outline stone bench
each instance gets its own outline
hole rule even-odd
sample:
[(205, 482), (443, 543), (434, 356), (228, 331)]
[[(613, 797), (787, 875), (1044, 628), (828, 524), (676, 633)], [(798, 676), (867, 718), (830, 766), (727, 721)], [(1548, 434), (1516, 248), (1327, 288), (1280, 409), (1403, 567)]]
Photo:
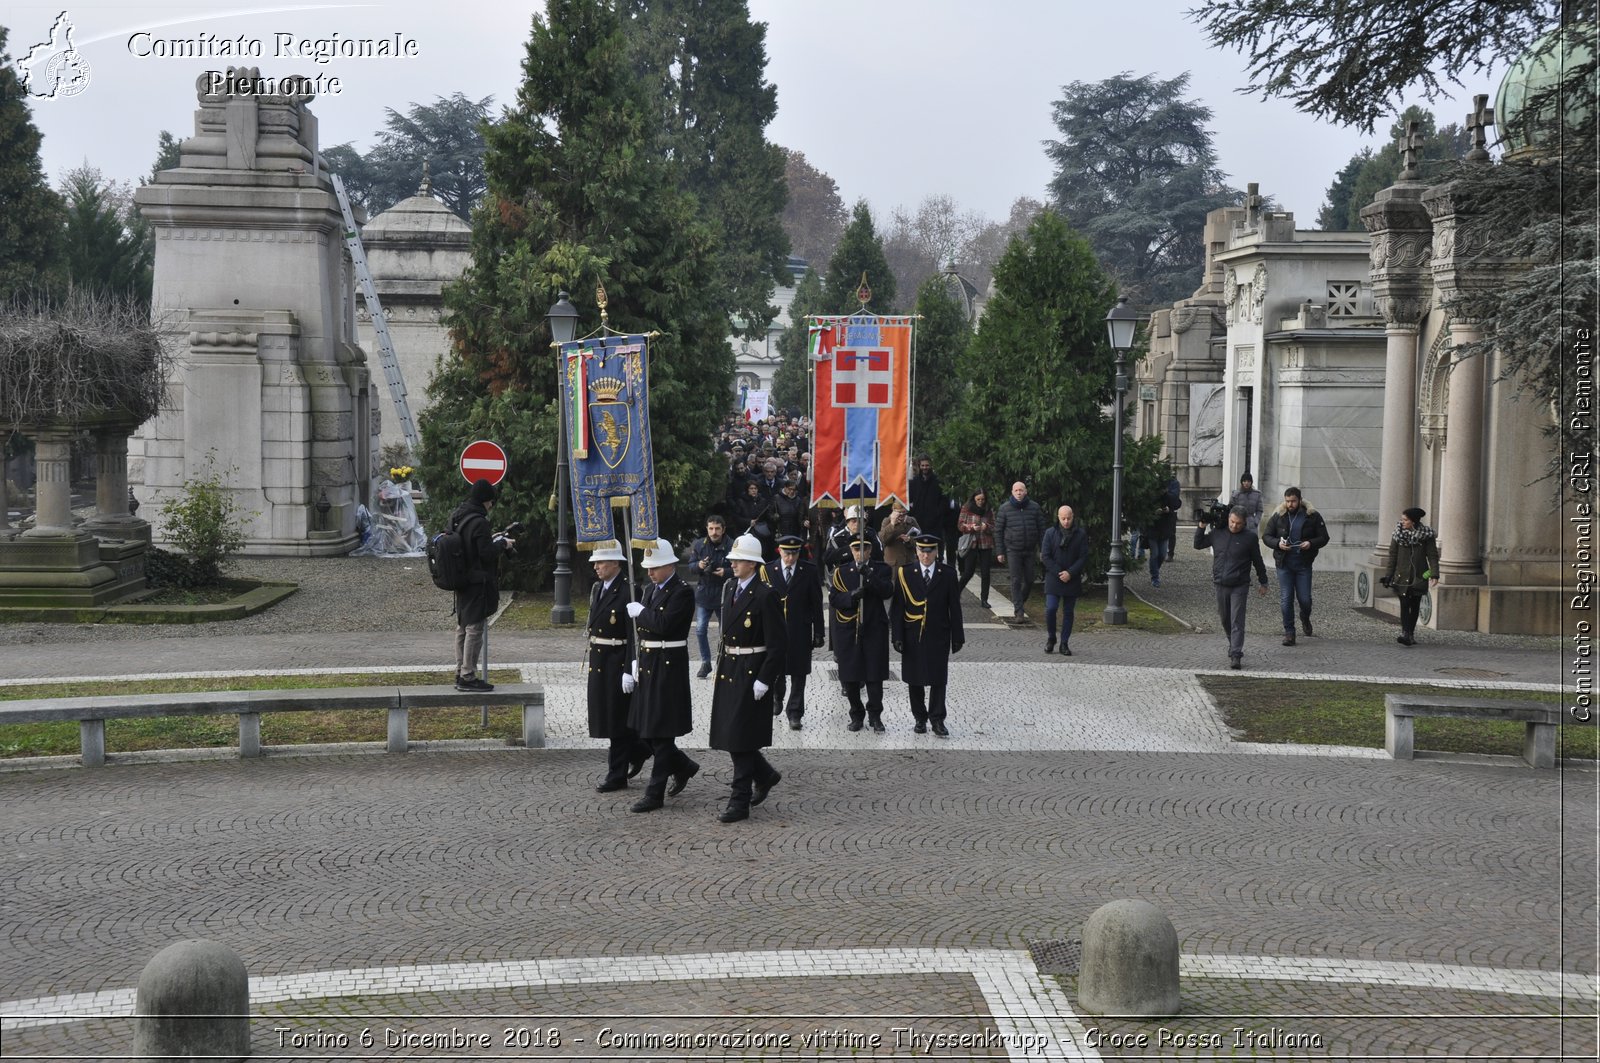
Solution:
[(523, 744), (527, 749), (544, 747), (544, 695), (542, 687), (534, 684), (509, 684), (490, 692), (461, 692), (451, 686), (355, 687), (118, 695), (0, 701), (0, 724), (76, 721), (80, 724), (80, 757), (86, 768), (105, 765), (105, 720), (188, 715), (238, 715), (240, 757), (261, 757), (260, 717), (265, 712), (336, 711), (381, 709), (387, 712), (387, 751), (395, 754), (409, 749), (409, 713), (411, 709), (469, 706), (522, 706)]
[[(1394, 759), (1412, 759), (1414, 755), (1414, 718), (1418, 716), (1463, 718), (1524, 722), (1525, 728), (1522, 757), (1533, 768), (1550, 768), (1554, 766), (1557, 728), (1563, 722), (1564, 708), (1558, 703), (1389, 693), (1385, 695), (1386, 722), (1385, 748)], [(1573, 725), (1580, 722), (1568, 719)]]

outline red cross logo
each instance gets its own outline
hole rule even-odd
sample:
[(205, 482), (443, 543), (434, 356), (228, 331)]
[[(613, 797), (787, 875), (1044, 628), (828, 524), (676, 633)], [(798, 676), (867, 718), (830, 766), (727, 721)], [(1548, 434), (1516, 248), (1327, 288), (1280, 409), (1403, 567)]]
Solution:
[(888, 348), (839, 348), (834, 351), (833, 384), (833, 404), (838, 407), (892, 408), (892, 350)]

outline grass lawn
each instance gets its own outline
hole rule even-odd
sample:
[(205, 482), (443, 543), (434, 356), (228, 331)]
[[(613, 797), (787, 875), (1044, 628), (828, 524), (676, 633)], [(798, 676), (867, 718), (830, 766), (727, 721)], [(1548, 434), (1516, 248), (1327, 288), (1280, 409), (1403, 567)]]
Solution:
[(491, 630), (491, 640), (493, 630), (501, 629), (515, 631), (585, 631), (588, 619), (588, 596), (577, 586), (575, 581), (572, 597), (576, 619), (572, 625), (554, 625), (549, 621), (554, 599), (553, 592), (516, 592), (512, 601), (503, 611)]
[[(0, 687), (0, 700), (175, 692), (365, 686), (445, 685), (454, 682), (449, 669), (443, 671), (177, 679), (124, 682), (87, 681)], [(107, 752), (237, 746), (239, 726), (235, 715), (179, 716), (106, 721)], [(270, 713), (262, 717), (262, 740), (265, 745), (288, 745), (386, 740), (388, 716), (384, 710)], [(411, 741), (458, 739), (515, 739), (521, 737), (521, 710), (510, 706), (491, 710), (489, 728), (482, 728), (480, 708), (415, 709), (410, 714), (409, 729)], [(0, 725), (0, 758), (78, 754), (80, 747), (77, 721)], [(491, 680), (498, 684), (519, 682), (521, 674), (511, 669), (491, 670)]]
[[(1392, 684), (1204, 675), (1199, 680), (1220, 707), (1227, 725), (1251, 743), (1314, 744), (1383, 748), (1385, 732), (1384, 695), (1390, 692), (1561, 703), (1560, 694), (1518, 690), (1448, 688), (1414, 684)], [(1415, 720), (1415, 747), (1420, 750), (1518, 756), (1522, 750), (1523, 723), (1420, 717)], [(1572, 725), (1559, 727), (1557, 753), (1560, 758), (1596, 760), (1599, 741), (1596, 727)]]
[[(1087, 586), (1078, 603), (1074, 618), (1074, 635), (1087, 631), (1116, 632), (1126, 630), (1166, 634), (1186, 632), (1190, 629), (1160, 610), (1124, 590), (1123, 603), (1127, 613), (1127, 625), (1106, 625), (1103, 620), (1108, 590), (1104, 584)], [(1040, 597), (1037, 602), (1038, 610), (1042, 615), (1043, 603)], [(1034, 604), (1030, 599), (1030, 614)]]

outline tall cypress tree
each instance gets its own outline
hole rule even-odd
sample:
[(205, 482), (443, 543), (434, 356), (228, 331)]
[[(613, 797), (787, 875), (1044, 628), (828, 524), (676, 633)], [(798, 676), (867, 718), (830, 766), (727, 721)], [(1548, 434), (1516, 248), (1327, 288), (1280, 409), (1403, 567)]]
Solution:
[(823, 285), (825, 305), (828, 313), (854, 313), (860, 306), (857, 291), (864, 273), (873, 293), (867, 308), (874, 313), (887, 314), (895, 308), (896, 285), (868, 206), (863, 199), (853, 207), (850, 223), (846, 227), (832, 256)]
[(428, 517), (437, 524), (461, 484), (454, 464), (462, 446), (473, 438), (490, 437), (504, 444), (511, 464), (498, 512), (525, 521), (535, 537), (530, 549), (519, 551), (520, 576), (542, 578), (549, 565), (554, 516), (551, 506), (557, 440), (556, 361), (542, 316), (564, 289), (580, 312), (580, 335), (600, 326), (594, 291), (603, 282), (609, 299), (610, 325), (621, 332), (662, 332), (651, 344), (651, 410), (656, 478), (664, 535), (692, 528), (720, 485), (707, 460), (708, 441), (730, 394), (734, 360), (713, 274), (715, 245), (672, 161), (655, 151), (655, 112), (630, 56), (623, 22), (612, 4), (590, 0), (551, 0), (545, 17), (534, 16), (515, 107), (488, 130), (486, 164), (489, 187), (484, 207), (474, 214), (472, 263), (460, 281), (445, 291), (453, 348), (429, 386), (435, 404), (424, 419), (421, 467), (434, 495)]
[(153, 277), (154, 240), (148, 227), (139, 223), (130, 204), (127, 223), (112, 199), (113, 188), (95, 168), (83, 166), (69, 172), (63, 182), (66, 203), (65, 236), (67, 273), (74, 286), (98, 293), (130, 298), (149, 306)]
[(790, 324), (780, 336), (776, 345), (782, 360), (774, 375), (773, 390), (773, 403), (779, 410), (792, 409), (808, 410), (810, 402), (811, 371), (808, 318), (812, 315), (827, 313), (820, 277), (815, 270), (808, 268), (797, 288), (789, 309)]
[(761, 337), (776, 311), (769, 301), (775, 284), (786, 283), (789, 241), (781, 223), (787, 196), (784, 150), (766, 140), (765, 130), (777, 113), (776, 87), (766, 80), (766, 24), (751, 22), (747, 0), (621, 0), (639, 67), (656, 86), (650, 97), (660, 105), (662, 151), (679, 163), (684, 187), (699, 199), (702, 219), (712, 228), (718, 242), (717, 280), (724, 290), (723, 301), (744, 336)]
[(39, 152), (42, 137), (31, 119), (31, 111), (6, 48), (8, 30), (0, 25), (0, 203), (5, 205), (0, 211), (0, 303), (28, 291), (47, 289), (62, 280), (62, 200), (45, 179)]
[(961, 356), (972, 338), (964, 306), (958, 303), (950, 287), (951, 280), (942, 274), (927, 279), (918, 290), (915, 311), (921, 318), (916, 328), (913, 397), (913, 451), (920, 453), (957, 408), (962, 389), (957, 370)]
[[(995, 294), (987, 305), (976, 336), (959, 361), (959, 377), (969, 383), (956, 416), (949, 420), (931, 451), (946, 483), (986, 489), (992, 498), (1003, 498), (1012, 481), (1027, 481), (1031, 497), (1050, 513), (1060, 504), (1072, 505), (1090, 534), (1092, 572), (1103, 572), (1110, 545), (1114, 424), (1109, 410), (1114, 399), (1114, 360), (1108, 346), (1104, 319), (1117, 294), (1086, 239), (1070, 229), (1058, 213), (1046, 210), (1011, 246), (995, 269)], [(1160, 437), (1127, 440), (1125, 419), (1124, 512), (1135, 526), (1143, 526), (1162, 479), (1156, 460)]]

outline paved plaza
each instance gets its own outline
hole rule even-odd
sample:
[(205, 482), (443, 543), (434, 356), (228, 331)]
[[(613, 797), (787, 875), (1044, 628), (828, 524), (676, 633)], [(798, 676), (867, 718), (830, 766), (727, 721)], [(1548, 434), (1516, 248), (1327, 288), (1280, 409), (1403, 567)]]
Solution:
[[(969, 605), (970, 644), (952, 666), (950, 740), (913, 734), (903, 685), (888, 684), (885, 735), (849, 732), (828, 662), (813, 679), (804, 731), (778, 730), (771, 758), (784, 778), (746, 824), (717, 824), (731, 775), (726, 755), (704, 750), (710, 682), (696, 684), (695, 755), (706, 769), (656, 814), (627, 812), (639, 791), (595, 794), (602, 756), (584, 731), (577, 635), (494, 635), (495, 658), (547, 688), (548, 749), (457, 749), (391, 756), (351, 747), (316, 757), (283, 750), (260, 760), (177, 758), (1, 773), (0, 1057), (104, 1058), (128, 1053), (134, 984), (152, 954), (181, 938), (214, 938), (239, 953), (251, 973), (255, 1055), (282, 1059), (719, 1058), (1593, 1058), (1596, 1053), (1596, 777), (1587, 765), (1537, 772), (1511, 760), (1434, 757), (1399, 763), (1374, 750), (1263, 747), (1234, 742), (1195, 675), (1218, 667), (1217, 634), (1086, 634), (1071, 660), (1042, 655), (1040, 629), (1011, 630)], [(66, 630), (14, 632), (0, 650), (0, 680), (439, 663), (449, 631), (144, 632), (140, 637)], [(1362, 632), (1375, 619), (1332, 617), (1328, 634), (1291, 648), (1247, 644), (1247, 668), (1291, 682), (1307, 674), (1538, 686), (1556, 678), (1560, 657), (1540, 640), (1440, 641), (1423, 655)], [(1074, 943), (1095, 908), (1124, 896), (1152, 901), (1174, 922), (1183, 958), (1183, 1014), (1161, 1021), (1099, 1020), (1078, 1005)]]

